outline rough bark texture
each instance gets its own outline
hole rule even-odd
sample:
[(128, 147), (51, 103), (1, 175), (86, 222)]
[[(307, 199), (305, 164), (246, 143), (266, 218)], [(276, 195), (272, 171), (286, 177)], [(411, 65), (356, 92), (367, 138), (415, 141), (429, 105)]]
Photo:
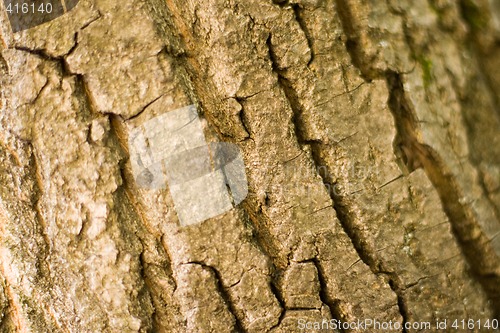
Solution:
[[(350, 321), (369, 319), (402, 324), (423, 321), (497, 318), (500, 305), (500, 6), (496, 0), (255, 0), (151, 0), (133, 1), (81, 0), (75, 9), (53, 21), (13, 35), (4, 10), (0, 17), (0, 332), (303, 332), (297, 320), (317, 321), (335, 319)], [(146, 190), (136, 185), (128, 155), (128, 132), (154, 116), (191, 104), (197, 105), (207, 139), (236, 143), (243, 153), (249, 185), (248, 199), (228, 213), (190, 227), (180, 227), (169, 190)], [(392, 331), (418, 332), (411, 328)]]

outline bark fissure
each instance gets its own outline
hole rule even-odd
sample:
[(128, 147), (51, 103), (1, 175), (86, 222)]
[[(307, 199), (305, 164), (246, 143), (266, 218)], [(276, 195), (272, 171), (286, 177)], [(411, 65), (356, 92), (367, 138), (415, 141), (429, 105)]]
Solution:
[(142, 114), (143, 114), (146, 109), (156, 102), (166, 94), (162, 94), (160, 95), (149, 102), (144, 106), (135, 114), (125, 119), (127, 121), (135, 119), (141, 115)]
[[(22, 308), (20, 304), (14, 300), (12, 295), (13, 293), (12, 288), (7, 280), (5, 280), (5, 295), (7, 302), (7, 307), (1, 310), (5, 310), (4, 315), (2, 319), (2, 325), (0, 328), (2, 328), (3, 324), (10, 320), (17, 331), (21, 332), (24, 330), (28, 331), (28, 327), (26, 327), (26, 324), (20, 314), (22, 312)], [(0, 273), (4, 274), (3, 269)], [(2, 268), (0, 265), (0, 271)]]
[(349, 3), (345, 0), (335, 0), (337, 11), (343, 31), (346, 37), (345, 43), (345, 47), (351, 58), (352, 63), (360, 72), (363, 79), (368, 82), (380, 76), (380, 74), (371, 69), (367, 62), (363, 61), (363, 56), (362, 45), (360, 44), (359, 37), (356, 32), (356, 28), (353, 23), (353, 15)]
[(55, 63), (59, 68), (62, 74), (62, 77), (68, 77), (74, 75), (74, 73), (70, 72), (67, 65), (65, 60), (65, 56), (53, 56), (48, 53), (45, 49), (31, 49), (26, 47), (20, 46), (15, 46), (14, 48), (15, 50), (25, 52), (37, 57), (45, 61)]
[[(473, 140), (474, 134), (478, 135), (474, 129), (474, 120), (468, 115), (466, 110), (464, 110), (474, 97), (471, 96), (476, 93), (474, 88), (470, 89), (471, 91), (464, 95), (455, 80), (452, 80), (452, 87), (459, 99), (463, 105), (460, 109), (462, 114), (467, 133), (467, 142), (470, 151), (476, 149), (473, 144)], [(480, 166), (481, 160), (474, 157), (474, 153), (470, 153), (468, 156), (472, 166), (476, 171), (478, 175), (478, 183), (482, 190), (485, 198), (492, 208), (498, 222), (500, 223), (500, 209), (494, 201), (490, 192), (485, 182), (485, 174)], [(492, 107), (500, 112), (500, 110), (496, 95), (489, 81), (488, 77), (485, 73), (485, 70), (481, 64), (480, 58), (477, 51), (476, 51), (471, 47), (471, 52), (474, 56), (475, 62), (480, 70), (479, 76), (477, 81), (480, 81), (484, 83), (481, 87), (486, 87), (490, 98), (493, 104)], [(453, 73), (447, 69), (447, 72), (450, 77), (454, 77)], [(468, 41), (468, 43), (473, 43), (472, 41)]]
[(399, 312), (402, 317), (402, 333), (407, 333), (405, 326), (408, 321), (408, 306), (405, 300), (403, 293), (404, 289), (399, 286), (399, 280), (395, 273), (388, 273), (380, 272), (388, 276), (389, 285), (393, 291), (397, 296), (397, 301)]
[[(492, 197), (492, 193), (489, 191), (485, 181), (486, 176), (480, 165), (482, 160), (473, 157), (474, 154), (469, 154), (469, 160), (471, 165), (476, 171), (478, 175), (478, 183), (483, 193), (484, 197), (489, 204), (493, 211), (497, 221), (500, 223), (500, 207), (497, 205)], [(467, 132), (467, 142), (471, 150), (475, 149), (475, 148), (471, 141), (474, 134), (473, 124), (471, 124), (471, 119), (470, 121), (462, 108), (463, 117), (465, 120), (465, 124)], [(458, 88), (454, 87), (456, 93), (458, 94)], [(493, 240), (493, 238), (490, 239)]]
[(78, 73), (72, 73), (66, 61), (67, 57), (71, 55), (75, 51), (79, 45), (79, 34), (84, 30), (97, 21), (103, 16), (99, 10), (96, 17), (90, 18), (90, 20), (82, 25), (74, 34), (73, 40), (73, 44), (68, 51), (61, 55), (55, 56), (50, 54), (46, 49), (40, 48), (31, 49), (31, 48), (23, 46), (14, 46), (13, 49), (20, 51), (26, 52), (39, 57), (44, 60), (58, 63), (62, 69), (63, 77), (72, 76)]
[[(347, 207), (343, 205), (341, 196), (330, 190), (329, 192), (332, 200), (334, 210), (335, 210), (337, 217), (344, 231), (348, 236), (353, 244), (360, 259), (349, 266), (349, 269), (360, 261), (370, 268), (371, 272), (376, 275), (380, 275), (385, 276), (388, 284), (391, 289), (397, 297), (397, 303), (400, 314), (403, 320), (403, 326), (407, 322), (408, 314), (408, 307), (405, 302), (402, 290), (397, 282), (399, 279), (396, 273), (386, 273), (381, 267), (383, 263), (377, 263), (370, 252), (364, 247), (363, 242), (355, 225), (353, 222)], [(320, 149), (319, 145), (314, 145), (312, 148), (312, 154), (317, 165), (321, 165), (324, 164), (320, 156)], [(328, 177), (320, 174), (327, 189), (336, 188), (337, 183), (332, 183)]]
[(394, 118), (397, 131), (397, 139), (406, 155), (406, 162), (410, 170), (415, 170), (416, 167), (422, 167), (431, 181), (439, 196), (444, 210), (449, 219), (452, 230), (463, 252), (479, 281), (494, 304), (495, 308), (499, 310), (498, 303), (500, 299), (498, 288), (500, 281), (498, 274), (498, 258), (490, 243), (491, 241), (483, 232), (470, 207), (461, 200), (462, 196), (454, 178), (448, 170), (437, 153), (430, 147), (419, 142), (417, 133), (418, 129), (418, 123), (409, 103), (406, 99), (402, 81), (399, 74), (390, 71), (387, 75), (387, 82), (390, 93), (389, 105)]
[[(3, 203), (0, 221), (6, 243), (1, 245), (6, 286), (0, 281), (0, 313), (0, 330), (74, 331), (235, 332), (297, 331), (297, 319), (351, 321), (367, 318), (402, 324), (456, 315), (482, 320), (493, 316), (489, 299), (479, 286), (479, 280), (496, 307), (500, 309), (498, 255), (494, 258), (492, 239), (500, 240), (493, 224), (487, 222), (499, 215), (496, 149), (482, 149), (495, 139), (494, 125), (481, 127), (499, 106), (495, 90), (495, 51), (489, 48), (498, 31), (490, 22), (482, 26), (487, 0), (435, 4), (435, 10), (408, 2), (341, 0), (314, 1), (276, 0), (265, 2), (150, 0), (140, 4), (127, 0), (116, 6), (103, 2), (82, 5), (69, 16), (16, 35), (0, 22), (0, 73), (0, 129), (7, 153), (0, 156), (0, 199)], [(177, 224), (175, 201), (168, 189), (148, 191), (137, 183), (131, 166), (128, 135), (155, 115), (190, 104), (197, 105), (206, 141), (226, 141), (239, 145), (248, 182), (248, 197), (230, 212), (196, 225), (184, 226)]]
[[(44, 258), (40, 262), (41, 265), (44, 265), (48, 262), (47, 259), (51, 252), (52, 243), (47, 233), (47, 224), (40, 209), (40, 206), (43, 194), (42, 189), (43, 188), (41, 171), (35, 152), (34, 146), (30, 144), (32, 153), (31, 160), (32, 165), (31, 166), (34, 177), (35, 183), (33, 191), (33, 207), (36, 214), (36, 219), (40, 226), (40, 232), (44, 240), (45, 246), (43, 252)], [(50, 279), (50, 274), (48, 276)]]
[(271, 331), (275, 328), (278, 328), (281, 324), (283, 320), (285, 317), (287, 309), (281, 292), (277, 286), (275, 281), (278, 279), (272, 277), (269, 286), (270, 284), (270, 289), (273, 294), (277, 300), (280, 306), (281, 312), (277, 323), (270, 328), (269, 331)]
[[(340, 300), (336, 300), (331, 298), (328, 292), (328, 288), (325, 276), (325, 273), (322, 266), (320, 262), (316, 257), (311, 260), (314, 265), (317, 271), (320, 289), (319, 294), (321, 302), (327, 306), (328, 306), (330, 313), (333, 318), (338, 320), (342, 318), (340, 314), (339, 303), (340, 305)], [(341, 329), (341, 333), (345, 331)]]
[[(168, 39), (170, 44), (178, 45), (178, 50), (171, 45), (172, 50), (169, 49), (169, 53), (175, 58), (176, 70), (182, 83), (186, 89), (188, 95), (202, 111), (204, 108), (202, 96), (208, 93), (206, 88), (207, 82), (203, 82), (203, 87), (200, 88), (196, 79), (198, 74), (197, 70), (200, 66), (196, 59), (188, 56), (186, 51), (180, 45), (193, 43), (191, 37), (189, 30), (178, 16), (178, 10), (173, 2), (167, 1), (166, 6), (162, 6), (157, 10), (165, 12), (165, 17), (162, 18), (172, 29), (180, 32), (181, 34), (173, 36), (162, 31), (162, 34)], [(279, 299), (280, 295), (275, 293), (272, 288), (276, 285), (276, 273), (279, 269), (283, 269), (288, 266), (288, 262), (283, 261), (279, 253), (279, 247), (269, 230), (266, 226), (270, 225), (269, 218), (262, 213), (262, 208), (259, 203), (257, 198), (249, 193), (249, 197), (242, 203), (240, 207), (248, 218), (251, 223), (253, 234), (251, 241), (257, 248), (269, 258), (270, 280), (270, 284), (271, 290), (280, 305), (282, 305), (282, 299)], [(242, 106), (237, 116), (243, 128), (249, 136), (241, 141), (249, 140), (253, 140), (252, 133), (245, 117), (245, 101), (264, 91), (260, 91), (247, 96), (236, 96), (232, 97)], [(216, 130), (217, 136), (221, 139), (225, 138), (210, 112), (205, 112), (204, 115), (210, 126)], [(234, 309), (230, 309), (237, 321), (237, 326), (244, 328), (243, 324), (238, 318)], [(277, 321), (281, 322), (285, 315), (284, 306), (280, 306), (282, 311)], [(158, 25), (162, 26), (161, 21)]]
[[(291, 84), (276, 64), (275, 55), (272, 49), (272, 45), (269, 37), (267, 43), (273, 70), (277, 76), (279, 84), (286, 96), (288, 100), (293, 113), (292, 121), (296, 131), (296, 137), (301, 145), (307, 145), (311, 146), (312, 158), (316, 171), (321, 166), (326, 164), (321, 157), (321, 149), (329, 149), (319, 140), (308, 140), (304, 139), (303, 130), (303, 125), (300, 119), (301, 108), (298, 95), (294, 90)], [(384, 274), (376, 266), (368, 250), (364, 248), (363, 243), (356, 229), (350, 221), (350, 215), (347, 209), (343, 206), (341, 197), (335, 194), (331, 189), (337, 186), (329, 179), (327, 175), (318, 172), (327, 190), (332, 202), (332, 206), (343, 229), (350, 239), (360, 259), (375, 275), (379, 275)], [(326, 289), (326, 282), (322, 274), (320, 262), (316, 259), (313, 261), (318, 271), (321, 289), (320, 297), (323, 303), (329, 306), (333, 318), (341, 318), (338, 303), (330, 300)], [(397, 297), (397, 303), (403, 322), (403, 327), (407, 320), (407, 307), (402, 295), (401, 289), (396, 286), (392, 277), (388, 281), (388, 285)], [(368, 81), (372, 74), (360, 67), (357, 68), (365, 72), (365, 81), (352, 90), (355, 91)], [(351, 57), (358, 57), (357, 51), (346, 42), (346, 47), (350, 48)], [(357, 62), (356, 66), (362, 66), (361, 62)]]
[(146, 272), (147, 266), (148, 265), (145, 260), (144, 257), (144, 244), (141, 239), (141, 243), (143, 247), (143, 251), (142, 252), (139, 256), (139, 260), (140, 268), (139, 272), (142, 280), (143, 280), (145, 287), (147, 293), (148, 293), (151, 300), (150, 304), (151, 304), (153, 310), (151, 314), (152, 322), (152, 327), (154, 328), (158, 328), (159, 326), (157, 319), (158, 314), (157, 312), (157, 308), (154, 301), (152, 296), (153, 292), (148, 282), (149, 278)]
[[(295, 132), (298, 142), (301, 146), (310, 145), (312, 154), (311, 153), (312, 162), (316, 170), (321, 170), (321, 166), (326, 164), (320, 159), (319, 148), (323, 143), (318, 140), (308, 140), (304, 138), (303, 129), (303, 125), (300, 119), (300, 112), (301, 108), (298, 95), (294, 90), (287, 78), (283, 75), (276, 62), (276, 57), (271, 44), (269, 35), (267, 40), (267, 44), (269, 51), (269, 57), (271, 61), (273, 72), (276, 74), (279, 85), (286, 97), (292, 111), (292, 123), (294, 124)], [(332, 193), (331, 188), (336, 184), (331, 184), (330, 180), (326, 179), (327, 175), (317, 172), (329, 194), (333, 209), (335, 210), (337, 217), (344, 231), (350, 239), (360, 259), (371, 269), (372, 273), (379, 274), (370, 264), (369, 256), (363, 248), (355, 232), (351, 229), (346, 221), (348, 220), (348, 213), (341, 210), (341, 206), (337, 197)], [(333, 319), (341, 320), (339, 305), (340, 301), (332, 300), (328, 294), (327, 289), (326, 280), (319, 260), (316, 258), (312, 260), (318, 272), (318, 276), (320, 283), (320, 298), (324, 304), (328, 306)], [(404, 309), (399, 309), (404, 318)]]
[(244, 328), (244, 326), (241, 319), (240, 319), (237, 311), (229, 293), (229, 292), (222, 282), (222, 277), (219, 271), (214, 267), (202, 262), (196, 261), (192, 261), (184, 264), (198, 265), (202, 267), (203, 269), (208, 271), (214, 278), (216, 282), (217, 290), (228, 310), (231, 314), (235, 320), (235, 324), (234, 329), (239, 333), (244, 333), (248, 332)]
[[(165, 273), (167, 277), (174, 285), (174, 291), (176, 287), (176, 282), (173, 276), (173, 269), (171, 265), (171, 259), (163, 242), (161, 242), (160, 236), (147, 221), (146, 215), (138, 199), (140, 195), (131, 181), (133, 177), (127, 165), (130, 158), (128, 148), (127, 135), (123, 117), (112, 113), (103, 113), (98, 110), (93, 102), (84, 77), (83, 75), (76, 75), (77, 82), (80, 86), (81, 90), (90, 113), (94, 115), (102, 115), (108, 118), (110, 129), (110, 137), (107, 139), (113, 142), (111, 145), (116, 149), (120, 150), (121, 158), (119, 162), (119, 167), (121, 182), (120, 186), (113, 192), (115, 196), (121, 188), (129, 203), (122, 204), (125, 209), (130, 209), (134, 215), (138, 216), (138, 229), (145, 228), (142, 233), (136, 231), (135, 235), (139, 241), (142, 247), (141, 252), (138, 257), (139, 265), (139, 274), (144, 285), (142, 290), (148, 295), (153, 311), (151, 316), (152, 320), (151, 326), (156, 329), (165, 329), (158, 320), (158, 310), (155, 304), (154, 298), (160, 296), (155, 294), (150, 282), (151, 277), (148, 271), (149, 264), (145, 259), (145, 253), (151, 240), (147, 241), (149, 237), (163, 248), (163, 265), (159, 266), (161, 270)], [(123, 200), (115, 199), (117, 203)], [(155, 101), (161, 97), (160, 95)]]

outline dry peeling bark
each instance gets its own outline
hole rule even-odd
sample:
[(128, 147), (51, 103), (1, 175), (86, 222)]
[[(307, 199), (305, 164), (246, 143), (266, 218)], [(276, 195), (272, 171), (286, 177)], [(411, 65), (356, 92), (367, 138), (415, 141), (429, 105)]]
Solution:
[[(81, 1), (75, 9), (53, 21), (13, 35), (4, 10), (0, 18), (0, 332), (303, 332), (297, 321), (345, 320), (352, 321), (369, 319), (402, 324), (424, 321), (498, 318), (500, 306), (500, 62), (500, 9), (496, 1), (480, 0), (377, 1), (359, 0), (294, 0), (274, 1), (197, 0)], [(195, 103), (209, 140), (236, 143), (243, 153), (249, 185), (248, 199), (231, 211), (194, 226), (180, 227), (169, 190), (147, 190), (137, 185), (130, 166), (128, 140), (129, 132), (157, 115)], [(392, 331), (417, 332), (411, 328)]]

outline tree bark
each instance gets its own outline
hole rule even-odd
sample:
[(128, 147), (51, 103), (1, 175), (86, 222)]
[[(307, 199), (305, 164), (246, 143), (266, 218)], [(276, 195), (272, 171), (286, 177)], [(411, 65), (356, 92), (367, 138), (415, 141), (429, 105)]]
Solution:
[[(365, 0), (208, 0), (80, 1), (74, 9), (51, 21), (13, 34), (3, 6), (0, 23), (0, 332), (320, 332), (314, 323), (377, 321), (381, 326), (341, 328), (334, 332), (437, 332), (436, 322), (447, 320), (446, 332), (496, 331), (483, 325), (499, 318), (500, 301), (500, 8), (494, 0), (369, 1)], [(231, 142), (240, 148), (246, 167), (248, 194), (244, 201), (228, 212), (191, 226), (181, 226), (170, 190), (141, 188), (131, 167), (129, 134), (155, 117), (194, 103), (208, 142)], [(427, 322), (433, 326), (425, 331), (417, 324)]]

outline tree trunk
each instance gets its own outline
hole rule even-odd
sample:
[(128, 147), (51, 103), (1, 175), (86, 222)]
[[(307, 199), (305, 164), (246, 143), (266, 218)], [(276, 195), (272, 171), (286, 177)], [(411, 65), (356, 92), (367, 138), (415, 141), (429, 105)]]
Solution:
[[(0, 332), (448, 332), (494, 331), (500, 305), (500, 7), (495, 0), (370, 1), (366, 0), (158, 0), (132, 1), (81, 0), (75, 8), (48, 22), (14, 33), (3, 2), (0, 26)], [(164, 188), (142, 186), (133, 167), (131, 133), (166, 114), (194, 104), (206, 141), (236, 144), (245, 164), (248, 193), (244, 201), (225, 213), (186, 226), (181, 222), (178, 202), (171, 181)], [(213, 208), (206, 198), (205, 207), (187, 206), (197, 214)], [(171, 126), (156, 122), (155, 132)], [(185, 131), (190, 141), (197, 133)]]

